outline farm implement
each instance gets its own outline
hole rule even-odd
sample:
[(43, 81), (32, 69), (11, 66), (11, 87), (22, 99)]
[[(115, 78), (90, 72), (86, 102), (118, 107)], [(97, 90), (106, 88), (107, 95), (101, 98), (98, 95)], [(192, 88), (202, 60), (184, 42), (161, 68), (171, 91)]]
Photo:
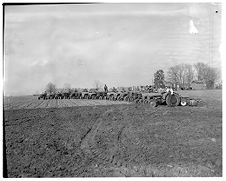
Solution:
[(149, 104), (153, 106), (153, 107), (157, 107), (159, 105), (167, 105), (171, 107), (178, 106), (197, 106), (200, 101), (201, 100), (191, 99), (192, 98), (182, 96), (176, 92), (173, 92), (173, 94), (165, 92), (159, 93), (148, 93), (144, 92), (126, 91), (112, 91), (110, 92), (98, 91), (94, 89), (92, 90), (84, 90), (80, 92), (79, 91), (75, 91), (70, 93), (65, 94), (67, 93), (58, 94), (60, 93), (50, 95), (42, 94), (37, 98), (40, 99), (94, 99), (116, 101), (123, 101), (132, 102), (140, 104)]

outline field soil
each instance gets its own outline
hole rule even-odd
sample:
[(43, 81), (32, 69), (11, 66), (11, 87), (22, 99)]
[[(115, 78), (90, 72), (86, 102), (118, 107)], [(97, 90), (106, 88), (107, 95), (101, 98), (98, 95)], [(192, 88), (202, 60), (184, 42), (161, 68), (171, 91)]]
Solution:
[(37, 96), (23, 96), (19, 97), (5, 97), (4, 100), (4, 110), (10, 110), (25, 109), (29, 109), (48, 108), (57, 108), (68, 107), (85, 106), (89, 106), (108, 105), (129, 104), (129, 102), (121, 101), (100, 100), (80, 99), (58, 99), (38, 100)]
[(165, 176), (222, 176), (222, 92), (218, 90), (209, 91), (186, 91), (181, 93), (189, 95), (203, 100), (204, 104), (198, 107), (175, 107), (159, 106), (154, 108), (149, 105), (133, 104), (97, 105), (93, 104), (85, 106), (61, 107), (57, 106), (48, 108), (48, 104), (45, 108), (19, 109), (8, 108), (4, 110), (4, 117), (6, 133), (7, 161), (8, 177), (103, 177), (118, 176), (122, 177), (139, 176), (148, 176), (152, 177)]

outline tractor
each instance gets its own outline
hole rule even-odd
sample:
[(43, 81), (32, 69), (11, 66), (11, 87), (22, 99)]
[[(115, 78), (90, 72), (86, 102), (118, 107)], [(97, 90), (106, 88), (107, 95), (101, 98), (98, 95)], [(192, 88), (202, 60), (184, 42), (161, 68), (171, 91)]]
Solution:
[(47, 99), (47, 93), (45, 92), (41, 94), (38, 96), (39, 101), (40, 99), (44, 99), (43, 100)]
[(46, 99), (55, 99), (55, 95), (57, 95), (53, 92), (51, 93), (47, 93)]
[(107, 97), (107, 92), (101, 91), (97, 91), (96, 94), (96, 99), (106, 99)]
[(81, 93), (81, 98), (84, 99), (88, 99), (89, 97), (89, 93), (87, 89), (83, 89)]
[(63, 99), (63, 94), (61, 92), (57, 92), (55, 95), (55, 99)]
[(117, 98), (117, 100), (122, 101), (126, 101), (127, 100), (128, 92), (124, 91), (120, 92), (119, 93), (119, 94)]
[(95, 89), (90, 89), (88, 93), (88, 99), (96, 99), (96, 94), (97, 90)]
[(107, 99), (112, 101), (117, 100), (117, 98), (119, 95), (119, 93), (114, 91), (115, 92), (111, 91), (113, 92), (108, 92), (107, 95)]
[(73, 90), (75, 91), (71, 93), (70, 98), (73, 99), (80, 99), (82, 95), (82, 93), (80, 92), (77, 91), (79, 90)]

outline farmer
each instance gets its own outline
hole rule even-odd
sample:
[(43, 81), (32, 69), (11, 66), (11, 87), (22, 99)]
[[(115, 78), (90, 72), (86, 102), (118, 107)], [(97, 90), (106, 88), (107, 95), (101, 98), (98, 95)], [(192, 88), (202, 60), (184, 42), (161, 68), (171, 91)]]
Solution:
[(106, 92), (108, 92), (108, 88), (105, 83), (104, 90)]
[(166, 92), (171, 94), (172, 96), (173, 94), (173, 89), (169, 86), (170, 87), (166, 87)]

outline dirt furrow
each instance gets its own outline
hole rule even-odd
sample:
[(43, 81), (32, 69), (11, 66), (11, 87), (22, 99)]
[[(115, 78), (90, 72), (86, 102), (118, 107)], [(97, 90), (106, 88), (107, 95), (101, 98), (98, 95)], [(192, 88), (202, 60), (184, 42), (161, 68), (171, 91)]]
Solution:
[(79, 106), (79, 100), (77, 99), (70, 99), (70, 101), (71, 101), (73, 106)]
[[(42, 100), (42, 102), (39, 104), (38, 104), (36, 108), (45, 108), (46, 102), (46, 100)], [(40, 100), (40, 101), (41, 101), (41, 100)]]
[(40, 108), (40, 105), (44, 103), (44, 100), (38, 100), (34, 106), (33, 105), (33, 109), (38, 108)]
[(59, 103), (59, 106), (60, 108), (65, 107), (67, 106), (65, 102), (65, 99), (60, 99), (58, 103)]
[(55, 99), (55, 108), (58, 108), (58, 99)]
[(72, 99), (67, 99), (67, 103), (66, 101), (67, 107), (73, 107), (74, 105), (72, 101), (70, 100)]
[(17, 105), (16, 109), (25, 109), (29, 107), (29, 105), (31, 105), (32, 104), (34, 100), (31, 100), (31, 101), (20, 103), (22, 104)]
[(53, 108), (55, 104), (55, 99), (50, 99), (46, 107), (47, 108)]

